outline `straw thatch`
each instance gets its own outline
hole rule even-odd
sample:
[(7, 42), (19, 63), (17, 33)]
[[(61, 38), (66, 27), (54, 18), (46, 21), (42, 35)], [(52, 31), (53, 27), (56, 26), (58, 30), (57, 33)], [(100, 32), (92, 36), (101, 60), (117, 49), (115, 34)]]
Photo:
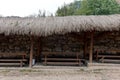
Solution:
[(54, 17), (38, 18), (18, 18), (8, 17), (4, 17), (0, 18), (0, 33), (3, 33), (8, 35), (11, 34), (25, 34), (29, 35), (30, 34), (42, 36), (45, 36), (53, 34), (62, 34), (70, 32), (75, 32), (86, 31), (90, 31), (94, 30), (99, 31), (106, 31), (119, 30), (120, 28), (120, 15), (116, 15), (100, 16), (96, 16), (90, 15), (92, 16), (75, 16), (59, 17)]

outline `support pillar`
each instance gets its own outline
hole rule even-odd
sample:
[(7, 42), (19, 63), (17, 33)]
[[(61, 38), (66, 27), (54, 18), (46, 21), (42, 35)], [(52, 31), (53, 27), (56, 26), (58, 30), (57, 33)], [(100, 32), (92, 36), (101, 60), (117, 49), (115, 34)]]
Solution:
[(93, 57), (93, 38), (94, 32), (91, 32), (90, 39), (90, 45), (89, 58), (89, 62), (92, 63)]
[(32, 67), (33, 55), (33, 37), (31, 36), (30, 38), (31, 42), (30, 53), (29, 66), (31, 69)]

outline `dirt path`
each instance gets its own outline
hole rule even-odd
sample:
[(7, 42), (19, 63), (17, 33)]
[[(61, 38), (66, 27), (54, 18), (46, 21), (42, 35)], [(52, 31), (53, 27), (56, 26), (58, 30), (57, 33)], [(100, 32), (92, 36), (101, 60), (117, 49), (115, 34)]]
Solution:
[(69, 68), (65, 67), (64, 69), (64, 67), (60, 68), (59, 66), (59, 68), (57, 67), (53, 69), (52, 67), (52, 69), (48, 67), (49, 68), (42, 68), (44, 69), (39, 68), (35, 68), (31, 69), (27, 68), (0, 68), (0, 80), (120, 80), (120, 67), (111, 67), (107, 66), (105, 67), (90, 67), (86, 68), (88, 67), (73, 68)]

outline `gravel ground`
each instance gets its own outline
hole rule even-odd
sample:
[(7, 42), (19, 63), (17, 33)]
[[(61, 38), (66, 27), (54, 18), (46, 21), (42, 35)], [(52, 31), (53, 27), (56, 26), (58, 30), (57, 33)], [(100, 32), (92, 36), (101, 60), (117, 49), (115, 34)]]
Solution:
[(96, 66), (92, 67), (67, 67), (69, 68), (65, 67), (58, 67), (52, 68), (52, 69), (48, 67), (46, 69), (45, 66), (42, 70), (42, 68), (32, 68), (34, 69), (26, 68), (0, 68), (0, 80), (120, 80), (120, 67), (113, 67), (107, 66), (99, 67)]

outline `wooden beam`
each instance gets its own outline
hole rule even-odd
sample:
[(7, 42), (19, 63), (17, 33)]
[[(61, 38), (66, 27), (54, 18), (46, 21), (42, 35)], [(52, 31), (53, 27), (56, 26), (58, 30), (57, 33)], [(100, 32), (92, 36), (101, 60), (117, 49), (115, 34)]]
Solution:
[(89, 62), (92, 63), (93, 55), (93, 42), (94, 32), (89, 33), (91, 34), (90, 39), (90, 47), (89, 58)]
[(31, 42), (30, 53), (29, 65), (30, 69), (32, 67), (33, 57), (33, 36), (30, 37)]

